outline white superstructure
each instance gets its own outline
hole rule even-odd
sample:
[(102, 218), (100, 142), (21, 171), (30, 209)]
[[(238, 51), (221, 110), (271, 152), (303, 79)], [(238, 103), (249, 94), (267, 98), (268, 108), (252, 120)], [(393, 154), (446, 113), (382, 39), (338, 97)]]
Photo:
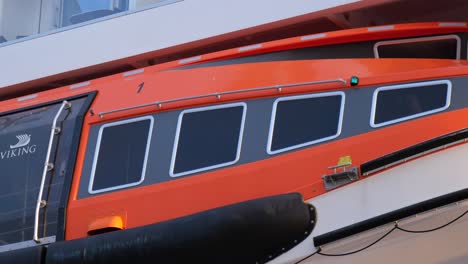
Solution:
[(280, 38), (341, 29), (392, 23), (440, 20), (460, 20), (466, 16), (462, 9), (468, 7), (467, 1), (423, 1), (426, 9), (419, 10), (421, 0), (404, 1), (384, 0), (271, 1), (267, 0), (243, 1), (192, 0), (0, 0), (0, 99), (6, 90), (32, 88), (43, 89), (60, 86), (162, 62), (236, 46), (246, 45)]

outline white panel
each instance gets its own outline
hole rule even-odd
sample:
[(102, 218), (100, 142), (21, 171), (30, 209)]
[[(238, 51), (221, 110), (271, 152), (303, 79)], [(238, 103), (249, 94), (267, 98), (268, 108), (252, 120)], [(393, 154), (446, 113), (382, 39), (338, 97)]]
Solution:
[[(468, 143), (423, 157), (409, 162), (370, 177), (319, 196), (307, 201), (317, 209), (317, 223), (312, 233), (296, 247), (274, 260), (270, 264), (291, 263), (314, 252), (315, 248), (313, 241), (314, 237), (384, 214), (409, 206), (440, 196), (468, 188), (468, 173), (466, 169), (466, 158), (468, 154)], [(344, 252), (352, 251), (346, 248), (339, 251)], [(326, 259), (333, 263), (337, 258)], [(377, 263), (371, 261), (355, 263)], [(344, 259), (344, 263), (351, 263)], [(453, 217), (443, 223), (449, 222)], [(416, 230), (425, 228), (413, 228)], [(364, 252), (361, 256), (366, 255)], [(318, 258), (310, 258), (316, 260)], [(309, 263), (317, 263), (313, 261)]]
[[(16, 0), (12, 1), (3, 1), (3, 9), (1, 15), (3, 30), (3, 34), (6, 39), (10, 40), (14, 40), (19, 37), (32, 35), (37, 33), (39, 29), (39, 25), (40, 1), (30, 0)], [(0, 58), (4, 57), (1, 54)], [(2, 59), (2, 63), (4, 60)]]
[[(315, 255), (300, 263), (301, 264), (334, 264), (338, 263), (373, 264), (417, 263), (432, 264), (468, 264), (468, 237), (465, 232), (468, 230), (468, 215), (465, 216), (446, 227), (433, 232), (418, 234), (412, 234), (396, 230), (376, 244), (366, 249), (359, 253), (346, 256), (334, 257)], [(410, 230), (427, 230), (432, 228), (441, 226), (458, 217), (468, 210), (468, 200), (457, 205), (453, 204), (427, 212), (410, 217), (399, 223), (400, 227)], [(367, 231), (363, 233), (328, 244), (322, 247), (322, 251), (327, 254), (339, 254), (351, 252), (355, 250), (363, 248), (381, 237), (393, 227), (393, 223), (385, 226)], [(268, 264), (295, 264), (297, 261), (290, 261), (285, 258), (291, 252), (288, 252)], [(312, 245), (309, 249), (310, 254), (316, 251)]]
[(314, 231), (314, 237), (364, 220), (446, 194), (468, 188), (468, 173), (466, 169), (465, 161), (468, 154), (468, 143), (464, 145), (433, 154), (404, 164), (357, 182), (327, 193), (309, 201), (317, 208), (317, 213), (323, 217)]
[[(162, 49), (260, 25), (298, 16), (350, 3), (363, 4), (356, 0), (305, 1), (301, 0), (281, 1), (260, 0), (252, 1), (186, 0), (169, 5), (150, 9), (124, 16), (120, 16), (97, 23), (91, 24), (6, 46), (0, 48), (0, 71), (3, 75), (0, 79), (0, 87), (4, 87), (82, 68), (148, 52)], [(383, 0), (366, 0), (372, 4)]]

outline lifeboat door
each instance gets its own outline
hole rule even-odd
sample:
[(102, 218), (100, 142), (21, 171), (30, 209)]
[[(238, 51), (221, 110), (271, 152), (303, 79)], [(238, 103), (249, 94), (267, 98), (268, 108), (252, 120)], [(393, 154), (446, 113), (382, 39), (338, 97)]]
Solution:
[(66, 175), (72, 175), (82, 122), (82, 117), (90, 103), (86, 95), (80, 98), (65, 100), (33, 108), (0, 114), (0, 252), (25, 247), (34, 246), (40, 243), (48, 243), (56, 241), (56, 236), (64, 226), (61, 215), (64, 209), (63, 200), (67, 200), (71, 178), (67, 179)]

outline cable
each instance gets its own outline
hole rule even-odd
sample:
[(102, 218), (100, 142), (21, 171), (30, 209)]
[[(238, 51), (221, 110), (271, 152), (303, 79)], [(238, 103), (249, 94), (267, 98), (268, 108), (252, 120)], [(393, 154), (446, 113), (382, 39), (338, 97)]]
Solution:
[(369, 245), (365, 247), (358, 250), (346, 253), (340, 254), (329, 254), (321, 253), (321, 247), (318, 248), (318, 250), (310, 255), (309, 255), (295, 263), (296, 264), (297, 264), (317, 254), (325, 256), (344, 256), (354, 254), (364, 250), (368, 248), (377, 243), (384, 238), (394, 231), (397, 227), (396, 223), (395, 226), (385, 234), (381, 237)]
[(304, 261), (317, 254), (319, 255), (333, 257), (341, 256), (345, 256), (357, 253), (369, 248), (377, 243), (386, 237), (394, 231), (398, 229), (404, 232), (411, 233), (425, 233), (435, 231), (443, 228), (446, 227), (460, 219), (467, 214), (468, 214), (468, 210), (462, 214), (449, 222), (441, 226), (434, 228), (426, 230), (410, 230), (399, 227), (398, 222), (395, 222), (395, 226), (391, 229), (381, 237), (372, 243), (367, 246), (355, 251), (339, 254), (330, 254), (320, 252), (322, 251), (321, 247), (320, 247), (313, 253), (309, 255), (294, 263), (294, 264), (298, 264)]
[(461, 218), (468, 213), (468, 210), (456, 218), (446, 224), (443, 225), (432, 229), (424, 230), (410, 230), (402, 228), (398, 226), (397, 225), (397, 229), (398, 229), (405, 232), (412, 233), (426, 233), (438, 230), (443, 228), (453, 223)]
[(294, 263), (294, 264), (298, 264), (307, 259), (313, 256), (318, 253), (320, 253), (321, 249), (319, 246), (319, 249), (313, 253), (309, 255)]
[(357, 253), (362, 251), (372, 246), (380, 241), (386, 237), (390, 234), (395, 230), (397, 229), (397, 224), (395, 224), (395, 226), (385, 234), (381, 237), (372, 243), (365, 247), (358, 250), (353, 251), (351, 252), (339, 254), (329, 254), (318, 252), (319, 255), (328, 256), (345, 256)]

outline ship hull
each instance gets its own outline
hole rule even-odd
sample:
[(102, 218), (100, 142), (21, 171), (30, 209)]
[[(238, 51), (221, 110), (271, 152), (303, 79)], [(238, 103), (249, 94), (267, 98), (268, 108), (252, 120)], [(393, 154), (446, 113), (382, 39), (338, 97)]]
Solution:
[[(466, 214), (468, 207), (468, 173), (466, 169), (466, 157), (468, 157), (468, 144), (463, 144), (436, 152), (385, 170), (360, 181), (348, 185), (307, 201), (318, 209), (317, 224), (313, 232), (304, 242), (270, 263), (292, 263), (313, 253), (320, 247), (323, 254), (340, 255), (364, 248), (380, 238), (397, 225), (403, 229), (414, 231), (430, 230), (446, 224), (460, 216), (458, 220), (442, 229), (421, 233), (410, 233), (397, 229), (376, 244), (360, 252), (338, 257), (347, 263), (393, 263), (397, 262), (410, 263), (465, 263), (468, 259), (468, 238), (465, 234), (468, 229), (468, 218)], [(325, 256), (317, 254), (300, 263), (336, 263), (338, 256)]]

